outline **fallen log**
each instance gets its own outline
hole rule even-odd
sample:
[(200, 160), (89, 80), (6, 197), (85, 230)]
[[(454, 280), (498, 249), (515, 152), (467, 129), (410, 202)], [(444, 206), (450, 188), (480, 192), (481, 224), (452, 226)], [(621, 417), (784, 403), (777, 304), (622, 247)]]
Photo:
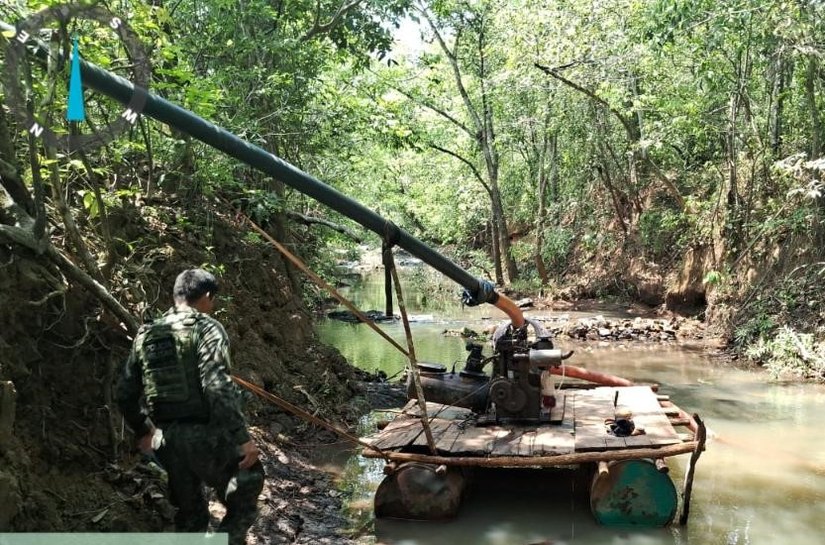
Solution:
[(368, 448), (363, 449), (362, 455), (369, 458), (375, 458), (382, 457), (390, 461), (403, 462), (415, 462), (438, 465), (472, 467), (551, 467), (610, 461), (649, 458), (656, 459), (694, 452), (697, 446), (695, 441), (658, 448), (626, 449), (610, 451), (574, 453), (560, 455), (535, 457), (523, 456), (478, 457), (462, 456), (455, 457), (445, 456), (435, 456), (422, 454), (384, 451), (381, 455)]

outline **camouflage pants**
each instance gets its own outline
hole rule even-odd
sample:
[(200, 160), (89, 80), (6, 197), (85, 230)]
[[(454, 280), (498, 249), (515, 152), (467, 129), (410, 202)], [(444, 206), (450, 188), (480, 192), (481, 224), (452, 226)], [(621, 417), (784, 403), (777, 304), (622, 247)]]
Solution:
[(259, 460), (252, 468), (244, 470), (237, 468), (241, 457), (237, 445), (232, 444), (221, 430), (210, 429), (207, 424), (181, 423), (172, 423), (162, 426), (162, 439), (155, 453), (168, 475), (171, 503), (178, 509), (175, 518), (176, 530), (180, 532), (206, 532), (209, 521), (208, 505), (203, 491), (203, 483), (213, 488), (226, 508), (226, 513), (218, 528), (218, 532), (228, 532), (230, 545), (243, 545), (249, 528), (255, 520), (257, 513), (257, 500), (263, 486), (264, 470)]

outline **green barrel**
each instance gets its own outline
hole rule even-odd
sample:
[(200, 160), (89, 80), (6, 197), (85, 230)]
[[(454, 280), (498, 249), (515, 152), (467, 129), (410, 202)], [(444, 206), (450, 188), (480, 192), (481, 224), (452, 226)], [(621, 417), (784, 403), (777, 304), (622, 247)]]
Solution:
[(609, 471), (595, 474), (591, 488), (590, 499), (592, 513), (599, 523), (606, 526), (662, 527), (670, 523), (675, 515), (678, 502), (676, 488), (668, 475), (657, 470), (655, 463), (650, 460), (641, 459), (613, 462), (608, 465)]

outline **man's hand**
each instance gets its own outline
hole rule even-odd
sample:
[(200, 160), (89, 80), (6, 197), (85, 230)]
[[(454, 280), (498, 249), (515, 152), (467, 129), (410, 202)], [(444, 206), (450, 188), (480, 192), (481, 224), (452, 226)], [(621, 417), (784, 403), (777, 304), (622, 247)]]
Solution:
[(250, 440), (240, 446), (240, 450), (243, 457), (239, 464), (239, 469), (248, 469), (254, 465), (258, 461), (259, 451), (254, 441)]
[(152, 440), (156, 430), (156, 429), (153, 425), (147, 434), (142, 437), (138, 440), (138, 448), (141, 453), (147, 454), (151, 454), (153, 451), (152, 444)]

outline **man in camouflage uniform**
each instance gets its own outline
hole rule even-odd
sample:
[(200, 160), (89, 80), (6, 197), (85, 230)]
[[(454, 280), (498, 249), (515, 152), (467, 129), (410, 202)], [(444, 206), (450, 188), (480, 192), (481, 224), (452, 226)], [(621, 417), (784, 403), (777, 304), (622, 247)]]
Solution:
[(189, 269), (177, 276), (174, 288), (174, 306), (159, 320), (141, 327), (117, 383), (116, 398), (124, 418), (137, 437), (140, 450), (148, 454), (153, 450), (168, 476), (171, 503), (177, 507), (175, 523), (178, 532), (205, 532), (209, 522), (209, 513), (202, 487), (203, 482), (214, 489), (228, 510), (217, 531), (229, 533), (229, 545), (244, 545), (246, 534), (257, 514), (257, 498), (262, 489), (264, 474), (257, 447), (248, 434), (243, 414), (241, 393), (230, 377), (229, 340), (223, 326), (209, 315), (215, 308), (214, 298), (218, 288), (215, 276), (201, 269)]

